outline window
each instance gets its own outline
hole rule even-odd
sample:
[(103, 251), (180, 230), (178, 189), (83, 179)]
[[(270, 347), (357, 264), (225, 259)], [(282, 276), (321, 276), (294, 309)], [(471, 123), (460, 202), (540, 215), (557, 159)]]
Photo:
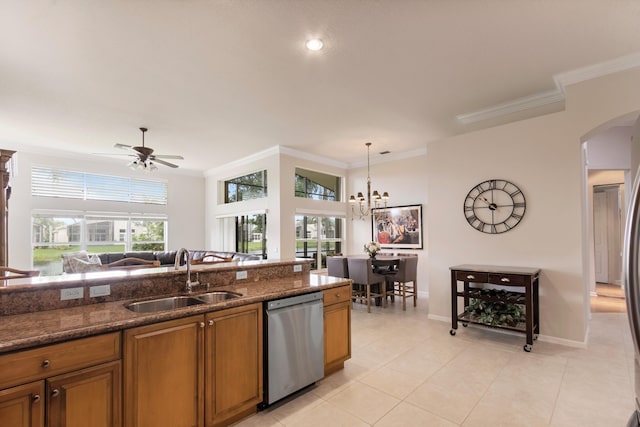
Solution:
[(156, 250), (164, 250), (166, 246), (166, 237), (167, 221), (166, 217), (158, 216), (148, 217), (83, 213), (60, 213), (56, 214), (42, 213), (33, 213), (32, 218), (32, 240), (33, 268), (41, 271), (41, 275), (55, 275), (63, 273), (61, 254), (83, 250), (93, 253)]
[(263, 259), (267, 259), (266, 232), (266, 214), (258, 214), (254, 215), (236, 216), (236, 252), (260, 255)]
[(323, 173), (311, 171), (299, 168), (295, 169), (295, 196), (297, 197), (314, 199), (319, 200), (340, 201), (341, 187), (341, 178)]
[(46, 167), (33, 167), (31, 172), (32, 184), (32, 196), (69, 198), (70, 199), (113, 201), (162, 205), (167, 205), (168, 185), (166, 181), (150, 180), (103, 175), (81, 172), (62, 170)]
[(326, 267), (326, 257), (335, 255), (342, 252), (342, 239), (344, 227), (344, 219), (334, 217), (312, 216), (301, 216), (299, 215), (295, 217), (296, 240), (296, 258), (312, 258), (311, 270), (318, 270)]
[(241, 201), (266, 197), (267, 195), (267, 170), (262, 171), (225, 181), (225, 203), (232, 203)]

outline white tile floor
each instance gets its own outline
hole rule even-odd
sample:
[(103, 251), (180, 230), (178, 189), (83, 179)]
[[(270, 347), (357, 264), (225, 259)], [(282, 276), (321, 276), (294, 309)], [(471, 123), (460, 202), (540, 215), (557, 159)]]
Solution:
[(460, 328), (455, 338), (449, 335), (450, 324), (427, 319), (425, 299), (418, 301), (418, 308), (408, 307), (404, 313), (399, 303), (391, 304), (385, 309), (372, 306), (372, 313), (367, 314), (365, 305), (355, 303), (352, 315), (352, 359), (345, 363), (345, 369), (328, 377), (295, 398), (274, 406), (240, 422), (237, 426), (319, 426), (323, 427), (352, 426), (624, 426), (634, 408), (633, 377), (633, 350), (626, 315), (619, 313), (594, 313), (590, 326), (589, 348), (585, 350), (536, 341), (530, 354), (523, 351), (524, 335), (513, 336), (478, 327)]

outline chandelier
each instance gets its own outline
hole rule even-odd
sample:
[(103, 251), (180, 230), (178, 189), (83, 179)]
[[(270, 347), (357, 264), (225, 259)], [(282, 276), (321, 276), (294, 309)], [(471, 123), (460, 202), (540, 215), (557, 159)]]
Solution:
[(371, 193), (370, 162), (370, 150), (371, 142), (367, 142), (365, 145), (367, 146), (367, 197), (365, 198), (362, 192), (358, 192), (356, 196), (351, 195), (349, 201), (351, 205), (352, 215), (352, 220), (357, 216), (360, 220), (365, 220), (371, 213), (371, 208), (377, 208), (382, 206), (386, 207), (389, 196), (388, 192), (383, 192), (382, 197), (376, 189)]

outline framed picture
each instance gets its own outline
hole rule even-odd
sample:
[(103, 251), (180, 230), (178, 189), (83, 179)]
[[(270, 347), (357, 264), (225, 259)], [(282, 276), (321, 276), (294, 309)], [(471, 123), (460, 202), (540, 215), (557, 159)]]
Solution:
[(422, 204), (417, 205), (399, 206), (372, 209), (372, 241), (378, 242), (382, 248), (399, 249), (423, 249)]

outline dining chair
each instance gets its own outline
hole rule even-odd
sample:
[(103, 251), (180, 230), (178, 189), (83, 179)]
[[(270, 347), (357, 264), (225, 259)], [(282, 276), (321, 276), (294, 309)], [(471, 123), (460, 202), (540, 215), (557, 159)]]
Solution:
[(0, 279), (2, 280), (22, 278), (35, 277), (40, 275), (40, 271), (36, 270), (23, 270), (7, 267), (2, 266), (0, 269)]
[(126, 257), (110, 263), (101, 265), (103, 270), (116, 269), (130, 269), (147, 268), (160, 267), (160, 260), (147, 260), (139, 258), (133, 257)]
[(417, 270), (418, 256), (402, 256), (400, 260), (397, 272), (389, 278), (393, 285), (392, 295), (402, 298), (403, 310), (406, 310), (406, 298), (413, 298), (413, 305), (415, 308), (417, 301)]
[(214, 264), (219, 263), (230, 262), (234, 259), (231, 257), (226, 257), (211, 253), (206, 253), (202, 258), (196, 259), (191, 259), (190, 262), (192, 265), (205, 264)]
[[(353, 280), (353, 296), (356, 298), (365, 298), (367, 305), (367, 311), (371, 312), (371, 298), (381, 298), (383, 307), (386, 307), (386, 280), (385, 276), (373, 272), (372, 263), (371, 258), (353, 257), (348, 257), (348, 270), (349, 278)], [(364, 290), (358, 289), (356, 285), (364, 288)], [(376, 290), (374, 290), (374, 285)]]
[(343, 278), (349, 278), (348, 266), (348, 262), (346, 257), (340, 256), (331, 256), (327, 258), (327, 272), (328, 276), (338, 277)]

